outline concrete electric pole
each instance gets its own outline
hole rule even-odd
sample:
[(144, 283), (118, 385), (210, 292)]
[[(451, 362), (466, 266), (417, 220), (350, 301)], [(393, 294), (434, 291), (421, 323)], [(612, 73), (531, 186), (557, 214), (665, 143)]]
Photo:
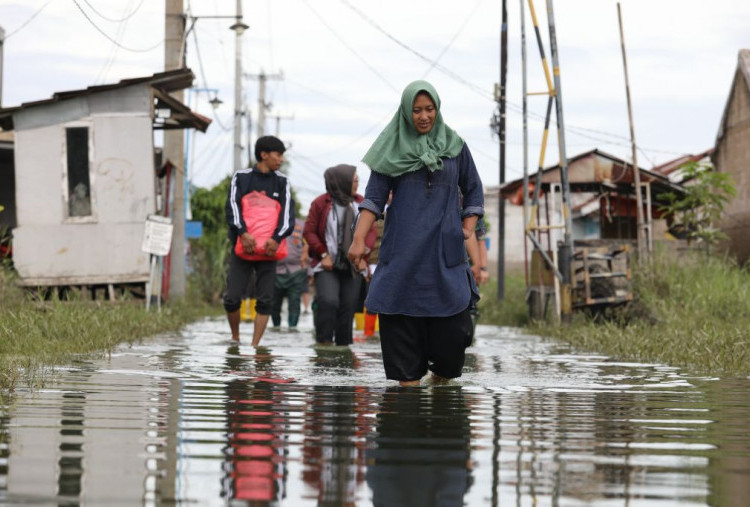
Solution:
[(265, 128), (266, 111), (269, 109), (270, 104), (266, 102), (266, 84), (267, 80), (279, 80), (283, 79), (283, 73), (267, 75), (262, 70), (260, 74), (248, 74), (247, 77), (252, 79), (256, 79), (259, 81), (258, 104), (258, 115), (256, 131), (258, 138), (266, 135)]
[(242, 115), (243, 111), (242, 96), (242, 35), (248, 26), (243, 23), (242, 18), (242, 7), (241, 0), (236, 0), (236, 23), (229, 28), (235, 31), (236, 36), (235, 43), (235, 86), (234, 109), (234, 135), (233, 158), (233, 165), (234, 171), (242, 169)]
[[(170, 298), (183, 298), (186, 292), (185, 275), (185, 209), (184, 194), (185, 178), (184, 165), (185, 161), (184, 146), (184, 133), (178, 129), (164, 130), (164, 159), (170, 161), (174, 169), (174, 179), (173, 204), (171, 208), (173, 224), (173, 231), (172, 244), (169, 259), (169, 271), (170, 275), (169, 290)], [(183, 46), (185, 37), (185, 17), (183, 11), (183, 0), (165, 0), (165, 71), (175, 70), (185, 67)], [(178, 101), (183, 102), (184, 92), (181, 90), (171, 93)]]

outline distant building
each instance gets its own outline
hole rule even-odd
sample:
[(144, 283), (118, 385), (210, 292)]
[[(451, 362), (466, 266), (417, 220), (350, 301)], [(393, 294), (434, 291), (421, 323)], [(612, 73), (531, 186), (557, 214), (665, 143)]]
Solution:
[(169, 93), (191, 86), (194, 76), (188, 68), (124, 80), (118, 83), (56, 93), (50, 98), (0, 110), (0, 128), (14, 133), (13, 160), (8, 160), (0, 137), (0, 200), (11, 202), (9, 189), (13, 189), (14, 202), (8, 220), (13, 220), (13, 259), (22, 284), (29, 286), (54, 286), (145, 283), (149, 276), (149, 255), (141, 251), (146, 218), (157, 211), (154, 130), (196, 128), (205, 132), (211, 120), (192, 112)]
[(724, 218), (718, 225), (729, 238), (728, 248), (742, 263), (750, 259), (750, 49), (741, 49), (738, 56), (738, 64), (719, 127), (714, 153), (712, 158), (717, 171), (731, 175), (737, 190), (737, 195), (725, 208)]
[[(633, 184), (632, 164), (600, 150), (595, 149), (569, 158), (568, 163), (568, 177), (571, 189), (570, 204), (573, 240), (623, 239), (632, 242), (636, 237), (636, 203)], [(506, 200), (505, 213), (505, 260), (507, 269), (522, 266), (526, 257), (525, 250), (530, 255), (533, 246), (525, 239), (523, 215), (523, 179), (518, 179), (497, 187), (485, 188), (485, 212), (490, 225), (490, 245), (497, 245), (499, 227), (498, 218), (498, 195)], [(668, 192), (683, 193), (681, 185), (670, 181), (668, 177), (645, 169), (639, 169), (641, 182), (649, 186), (652, 237), (656, 240), (664, 239), (667, 226), (658, 208), (665, 202), (661, 196)], [(559, 213), (561, 196), (558, 188), (561, 180), (559, 164), (543, 170), (540, 201), (536, 224), (564, 223)], [(542, 243), (552, 249), (562, 237), (562, 229), (556, 229), (542, 235)], [(497, 249), (488, 253), (489, 264), (496, 274)], [(530, 182), (535, 182), (537, 169), (530, 171)]]

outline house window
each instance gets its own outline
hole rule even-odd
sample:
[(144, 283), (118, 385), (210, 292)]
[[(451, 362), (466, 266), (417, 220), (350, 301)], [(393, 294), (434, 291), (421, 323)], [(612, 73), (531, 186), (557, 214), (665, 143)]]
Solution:
[(86, 217), (91, 215), (91, 193), (89, 171), (89, 127), (73, 127), (66, 129), (67, 170), (68, 196), (68, 217)]

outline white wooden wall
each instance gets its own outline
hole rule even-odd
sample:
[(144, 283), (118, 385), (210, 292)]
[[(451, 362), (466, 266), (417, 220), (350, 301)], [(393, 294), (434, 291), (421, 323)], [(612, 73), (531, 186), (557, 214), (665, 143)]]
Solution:
[[(150, 94), (145, 85), (76, 99), (49, 106), (39, 106), (17, 114), (15, 150), (17, 215), (17, 227), (14, 231), (14, 263), (25, 285), (51, 285), (147, 281), (149, 269), (148, 256), (140, 251), (146, 217), (155, 210), (155, 201), (152, 122), (150, 116)], [(90, 167), (92, 218), (66, 218), (66, 202), (67, 182), (64, 177), (65, 155), (65, 127), (88, 125), (92, 142)]]

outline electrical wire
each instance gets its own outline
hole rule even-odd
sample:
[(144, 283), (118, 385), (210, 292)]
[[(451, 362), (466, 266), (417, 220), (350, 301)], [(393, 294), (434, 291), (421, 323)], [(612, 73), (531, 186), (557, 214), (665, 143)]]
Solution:
[[(197, 36), (197, 29), (192, 29), (195, 45), (195, 51), (197, 59), (198, 59), (199, 73), (205, 89), (209, 89), (205, 71), (202, 58), (201, 56), (199, 44)], [(212, 115), (214, 119), (222, 130), (226, 132), (230, 130), (231, 128), (224, 125), (221, 120), (214, 108), (212, 108)]]
[(360, 135), (345, 144), (341, 145), (336, 149), (316, 155), (316, 157), (326, 157), (334, 154), (339, 152), (344, 149), (355, 144), (363, 139), (371, 133), (375, 129), (382, 126), (385, 122), (391, 115), (390, 113), (374, 124), (364, 132)]
[(159, 47), (163, 44), (163, 40), (160, 39), (154, 46), (147, 48), (140, 49), (138, 48), (130, 48), (122, 45), (110, 36), (105, 32), (95, 23), (81, 6), (77, 0), (72, 0), (77, 7), (89, 23), (101, 34), (111, 42), (120, 48), (127, 51), (132, 52), (140, 53), (145, 52), (150, 52)]
[(102, 14), (93, 6), (89, 0), (83, 0), (93, 12), (102, 18), (107, 21), (112, 22), (118, 23), (126, 21), (138, 12), (143, 5), (145, 0), (141, 0), (134, 10), (122, 18), (120, 19), (113, 19), (106, 16)]
[[(431, 68), (435, 68), (455, 80), (463, 84), (483, 97), (488, 98), (495, 102), (494, 98), (488, 92), (451, 71), (437, 62), (428, 58), (390, 34), (386, 30), (347, 0), (339, 0), (345, 5), (353, 11), (370, 25), (401, 47), (423, 60), (431, 64)], [(570, 132), (572, 134), (613, 145), (624, 146), (629, 146), (630, 139), (624, 136), (603, 131), (567, 124), (566, 127), (566, 133)], [(584, 131), (593, 132), (600, 135), (621, 139), (626, 142), (618, 143), (601, 139), (584, 133)], [(656, 149), (642, 147), (638, 149), (652, 152), (679, 155), (679, 153)], [(506, 100), (506, 105), (515, 112), (522, 113), (522, 108), (517, 104)], [(529, 112), (528, 116), (535, 120), (544, 121), (544, 116)]]
[(429, 67), (425, 72), (422, 77), (424, 80), (452, 45), (465, 28), (478, 9), (482, 1), (483, 0), (478, 0), (475, 5), (473, 9), (446, 46), (443, 49), (440, 53), (434, 60)]
[(376, 69), (368, 62), (355, 50), (328, 24), (325, 20), (312, 6), (308, 0), (303, 0), (303, 2), (313, 13), (324, 26), (335, 36), (337, 40), (353, 54), (370, 70), (382, 81), (394, 91), (400, 91), (391, 83)]
[(291, 79), (285, 78), (285, 80), (294, 85), (307, 90), (315, 94), (325, 98), (335, 103), (337, 103), (357, 112), (364, 113), (369, 116), (372, 116), (374, 113), (347, 103), (343, 101), (338, 97), (334, 97), (309, 86)]
[[(119, 48), (115, 45), (113, 45), (110, 54), (98, 74), (95, 83), (99, 84), (104, 81), (115, 59)], [(119, 23), (117, 30), (116, 38), (119, 43), (124, 35), (127, 24), (127, 20)], [(128, 0), (128, 8), (132, 1), (132, 0)]]
[(53, 0), (49, 0), (30, 16), (27, 20), (14, 30), (9, 33), (5, 35), (5, 40), (9, 39), (12, 36), (17, 33), (24, 28), (44, 10)]
[(490, 98), (494, 103), (494, 97), (482, 88), (470, 82), (454, 72), (417, 51), (401, 41), (389, 33), (374, 21), (347, 0), (339, 0), (377, 30), (398, 45), (426, 62), (434, 65), (434, 67), (455, 80), (463, 84), (482, 96), (486, 98)]

